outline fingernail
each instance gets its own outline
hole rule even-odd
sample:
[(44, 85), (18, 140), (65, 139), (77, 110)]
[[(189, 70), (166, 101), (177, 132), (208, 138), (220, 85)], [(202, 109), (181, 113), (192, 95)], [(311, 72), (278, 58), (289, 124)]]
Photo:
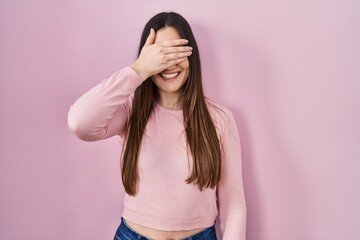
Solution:
[(189, 41), (185, 39), (184, 42), (188, 43)]

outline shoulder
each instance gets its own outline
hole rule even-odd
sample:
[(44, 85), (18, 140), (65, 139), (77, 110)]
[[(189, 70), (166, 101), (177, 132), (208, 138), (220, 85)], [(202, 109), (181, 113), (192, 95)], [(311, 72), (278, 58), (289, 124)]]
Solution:
[(220, 130), (224, 131), (224, 129), (229, 123), (234, 121), (234, 119), (232, 111), (227, 107), (212, 100), (208, 98), (205, 98), (208, 110), (216, 126)]
[(231, 110), (227, 107), (212, 100), (208, 98), (205, 98), (205, 99), (209, 112), (212, 116), (213, 117), (217, 118), (220, 117), (231, 117), (233, 114)]
[(234, 116), (231, 110), (223, 105), (216, 103), (212, 100), (206, 99), (207, 105), (208, 105), (208, 109), (213, 121), (215, 127), (218, 134), (219, 140), (221, 144), (234, 142), (238, 144), (240, 143), (240, 136), (238, 130), (236, 121)]

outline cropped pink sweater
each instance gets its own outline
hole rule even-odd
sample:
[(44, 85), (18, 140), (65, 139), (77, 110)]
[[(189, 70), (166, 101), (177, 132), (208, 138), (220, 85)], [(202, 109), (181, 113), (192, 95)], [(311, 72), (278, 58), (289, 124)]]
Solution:
[[(240, 139), (234, 118), (231, 112), (226, 108), (208, 100), (208, 108), (215, 124), (222, 147), (222, 179), (215, 189), (207, 188), (201, 192), (196, 185), (186, 183), (192, 164), (191, 154), (187, 155), (186, 138), (183, 122), (183, 111), (167, 109), (156, 103), (148, 121), (142, 141), (138, 162), (139, 178), (137, 193), (135, 197), (125, 194), (123, 216), (126, 219), (141, 225), (164, 231), (186, 230), (212, 226), (219, 215), (221, 235), (223, 240), (245, 240), (246, 220), (246, 206), (243, 187)], [(104, 80), (84, 94), (71, 106), (68, 115), (68, 127), (81, 139), (87, 141), (94, 141), (108, 138), (117, 135), (124, 137), (125, 125), (129, 118), (134, 91), (142, 83), (136, 72), (129, 67), (125, 67)]]

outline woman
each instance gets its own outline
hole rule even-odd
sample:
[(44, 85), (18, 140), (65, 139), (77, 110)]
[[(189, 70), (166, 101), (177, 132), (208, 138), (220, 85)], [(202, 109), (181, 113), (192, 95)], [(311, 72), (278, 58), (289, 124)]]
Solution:
[(81, 139), (88, 141), (95, 141), (118, 135), (124, 139), (123, 150), (121, 156), (121, 167), (122, 181), (125, 189), (124, 210), (114, 239), (204, 239), (211, 240), (216, 239), (214, 223), (218, 215), (222, 239), (227, 240), (245, 240), (246, 208), (242, 179), (240, 140), (233, 115), (228, 109), (205, 98), (203, 93), (199, 52), (193, 33), (187, 21), (179, 14), (172, 12), (167, 13), (163, 12), (152, 17), (143, 30), (139, 48), (138, 59), (132, 64), (116, 72), (81, 96), (70, 108), (68, 118), (69, 128)]

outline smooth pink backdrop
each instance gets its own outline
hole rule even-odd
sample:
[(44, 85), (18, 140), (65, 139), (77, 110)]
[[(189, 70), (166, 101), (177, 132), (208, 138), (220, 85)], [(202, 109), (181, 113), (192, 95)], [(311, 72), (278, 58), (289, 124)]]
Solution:
[(302, 1), (212, 1), (200, 0), (164, 1), (66, 0), (62, 1), (34, 0), (23, 1), (1, 0), (0, 5), (0, 212), (0, 240), (67, 240), (84, 239), (89, 240), (112, 239), (121, 216), (123, 193), (120, 178), (119, 164), (120, 140), (116, 138), (94, 143), (86, 143), (75, 138), (66, 125), (68, 108), (81, 94), (100, 81), (134, 60), (141, 30), (147, 20), (160, 11), (174, 10), (184, 15), (192, 25), (201, 51), (206, 93), (211, 98), (229, 107), (235, 114), (242, 142), (244, 184), (248, 209), (247, 240), (360, 240), (360, 234), (360, 46), (360, 5), (358, 0)]

